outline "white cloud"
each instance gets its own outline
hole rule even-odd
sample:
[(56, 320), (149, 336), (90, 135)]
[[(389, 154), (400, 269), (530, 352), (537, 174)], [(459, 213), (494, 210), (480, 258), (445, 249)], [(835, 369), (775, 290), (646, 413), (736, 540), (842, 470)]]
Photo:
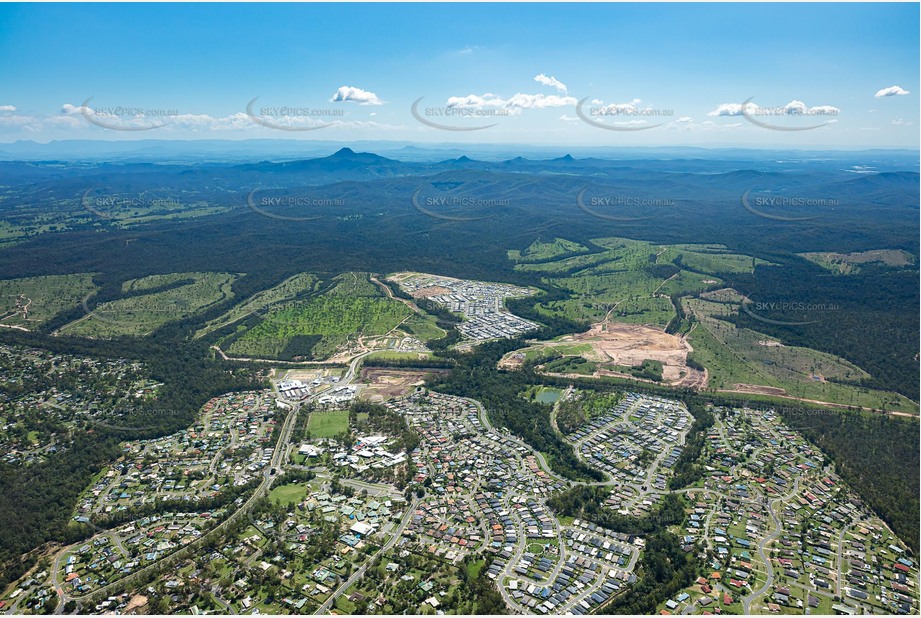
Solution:
[(329, 101), (331, 102), (356, 102), (362, 105), (382, 105), (383, 103), (375, 93), (363, 90), (357, 87), (345, 86), (341, 86)]
[(35, 118), (33, 123), (30, 125), (34, 130), (39, 131), (44, 129), (46, 125), (51, 127), (82, 128), (87, 126), (87, 120), (81, 115), (84, 113), (92, 115), (93, 109), (82, 106), (76, 106), (65, 102), (62, 106), (60, 115), (51, 116), (43, 119), (39, 118)]
[(742, 104), (734, 103), (724, 103), (718, 105), (716, 109), (706, 114), (711, 117), (716, 116), (736, 116), (741, 115)]
[(579, 121), (579, 118), (575, 116), (571, 116), (564, 114), (560, 116), (559, 120), (569, 122)]
[(592, 105), (601, 105), (603, 104), (603, 100), (599, 99), (592, 99), (591, 102)]
[(462, 97), (450, 97), (447, 102), (447, 107), (473, 109), (505, 109), (511, 114), (517, 114), (523, 109), (541, 109), (576, 105), (577, 101), (574, 97), (557, 95), (531, 94), (518, 93), (507, 99), (492, 93), (487, 93), (481, 96), (472, 94)]
[(686, 123), (672, 122), (669, 126), (674, 130), (697, 131), (701, 131), (709, 133), (722, 133), (732, 131), (750, 126), (749, 124), (738, 120), (726, 123), (717, 122), (713, 120), (704, 120), (700, 122), (692, 121)]
[(910, 93), (899, 86), (896, 85), (885, 88), (881, 89), (875, 94), (875, 98), (881, 98), (899, 95), (906, 95)]
[(93, 109), (81, 106), (76, 106), (66, 103), (62, 105), (61, 113), (68, 115), (85, 112), (92, 113)]
[(5, 112), (13, 112), (17, 110), (16, 106), (10, 105), (0, 105), (0, 111)]
[(794, 100), (786, 104), (783, 108), (783, 113), (789, 115), (801, 115), (806, 112), (807, 107), (802, 101)]
[(493, 108), (499, 108), (504, 107), (506, 101), (497, 95), (490, 93), (486, 93), (482, 96), (471, 94), (464, 97), (449, 97), (447, 104), (448, 107), (468, 108), (475, 108), (479, 109), (492, 107)]
[(688, 123), (693, 122), (692, 118), (688, 116), (683, 116), (679, 118), (678, 118), (677, 122), (682, 123)]
[(0, 115), (0, 126), (5, 127), (19, 127), (27, 130), (31, 129), (35, 122), (35, 119), (29, 116), (11, 115)]
[(554, 95), (535, 94), (533, 95), (518, 93), (511, 97), (506, 104), (507, 107), (527, 109), (540, 109), (552, 107), (560, 107), (572, 105), (576, 105), (577, 101), (574, 97)]
[(841, 110), (833, 106), (825, 105), (820, 106), (816, 106), (809, 108), (808, 112), (813, 115), (837, 115)]
[(468, 55), (480, 49), (479, 46), (467, 46), (458, 51), (457, 53), (461, 55)]
[(901, 118), (896, 119), (892, 120), (892, 124), (897, 126), (902, 125), (908, 126), (913, 124), (913, 122), (906, 121)]
[(649, 124), (647, 120), (634, 119), (634, 120), (623, 121), (611, 122), (608, 124), (619, 126), (626, 126), (630, 127), (635, 126), (643, 126)]
[[(778, 115), (837, 115), (841, 110), (833, 106), (827, 105), (808, 107), (802, 102), (797, 100), (793, 100), (782, 108), (783, 113)], [(754, 109), (759, 109), (756, 105)]]
[[(24, 130), (39, 132), (49, 129), (88, 129), (91, 125), (81, 112), (85, 112), (91, 118), (96, 118), (110, 128), (146, 128), (156, 124), (156, 132), (170, 132), (217, 133), (235, 131), (260, 132), (273, 130), (256, 123), (247, 113), (241, 112), (216, 117), (206, 114), (175, 114), (160, 116), (147, 116), (140, 114), (129, 116), (120, 116), (66, 103), (61, 106), (61, 113), (53, 116), (35, 117), (0, 115), (0, 126), (21, 126)], [(296, 129), (325, 127), (343, 129), (366, 129), (389, 130), (405, 127), (385, 124), (372, 120), (365, 121), (336, 119), (332, 120), (321, 117), (279, 115), (267, 119), (274, 127)]]
[[(773, 115), (780, 116), (825, 115), (837, 115), (841, 110), (833, 106), (827, 105), (809, 107), (803, 102), (795, 99), (781, 107), (761, 107), (751, 101), (744, 105), (744, 110), (748, 115), (769, 116)], [(710, 111), (707, 115), (713, 117), (730, 117), (743, 115), (743, 104), (731, 103), (723, 103), (718, 105), (716, 109)]]
[(534, 81), (546, 86), (550, 86), (554, 88), (559, 92), (566, 94), (568, 94), (567, 86), (558, 80), (553, 76), (548, 76), (542, 73), (534, 77)]
[(598, 110), (599, 115), (637, 114), (638, 110), (637, 106), (641, 103), (641, 99), (636, 98), (627, 103), (613, 103), (603, 107)]
[(169, 116), (164, 124), (172, 129), (187, 129), (195, 131), (221, 131), (246, 129), (255, 124), (246, 113), (240, 112), (224, 117), (215, 117), (205, 114), (182, 114)]

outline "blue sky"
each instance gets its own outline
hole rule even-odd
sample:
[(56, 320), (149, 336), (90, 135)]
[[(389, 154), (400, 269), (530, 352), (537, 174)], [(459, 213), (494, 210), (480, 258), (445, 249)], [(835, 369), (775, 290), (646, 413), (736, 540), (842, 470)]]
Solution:
[[(74, 139), (244, 139), (401, 140), (424, 142), (666, 146), (675, 145), (810, 148), (919, 147), (919, 4), (783, 4), (410, 4), (0, 5), (0, 141)], [(415, 117), (410, 109), (421, 96)]]

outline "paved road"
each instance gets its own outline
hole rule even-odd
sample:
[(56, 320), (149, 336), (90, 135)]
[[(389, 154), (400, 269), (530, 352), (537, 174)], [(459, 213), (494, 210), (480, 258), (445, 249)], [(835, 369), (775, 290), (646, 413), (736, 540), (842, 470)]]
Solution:
[[(264, 469), (259, 487), (233, 514), (206, 535), (211, 537), (232, 521), (250, 510), (257, 500), (268, 492), (275, 478), (281, 474), (285, 466), (291, 434), (300, 405), (295, 403), (286, 416), (269, 466)], [(414, 498), (408, 505), (399, 525), (391, 534), (386, 544), (382, 547), (340, 585), (317, 610), (315, 615), (329, 612), (338, 598), (358, 582), (364, 575), (368, 566), (377, 558), (392, 548), (408, 525), (418, 505), (418, 500)], [(767, 504), (773, 527), (770, 533), (763, 538), (757, 548), (760, 559), (765, 563), (767, 579), (763, 586), (743, 599), (744, 611), (748, 614), (753, 601), (773, 586), (773, 569), (765, 548), (783, 532), (782, 525), (774, 508), (774, 503), (782, 503), (798, 491), (799, 483), (797, 479), (790, 493)], [(510, 509), (518, 531), (518, 542), (512, 556), (502, 574), (510, 577), (527, 546), (527, 538), (521, 518), (515, 510)], [(57, 613), (61, 612), (64, 603), (72, 598), (65, 593), (59, 580), (64, 549), (57, 554), (54, 561), (52, 581), (60, 600)], [(356, 377), (361, 360), (371, 352), (367, 351), (352, 359), (340, 385), (350, 384)], [(357, 480), (345, 480), (347, 484), (376, 493), (395, 493), (390, 488)], [(476, 408), (481, 425), (488, 432), (494, 429), (482, 404), (476, 400), (465, 399)], [(601, 586), (605, 577), (601, 577), (565, 605), (570, 608)], [(660, 452), (647, 472), (646, 483), (648, 487), (667, 452), (666, 448)], [(555, 474), (539, 452), (531, 450), (544, 472), (554, 479), (569, 482)], [(565, 562), (567, 551), (565, 545), (561, 544), (556, 566), (546, 581), (552, 581)], [(510, 608), (521, 608), (509, 593), (499, 578), (497, 588)], [(93, 591), (92, 598), (99, 598), (118, 588), (124, 579)], [(145, 577), (159, 568), (159, 561), (133, 573), (133, 577)], [(711, 490), (688, 488), (678, 492), (700, 491), (727, 498), (725, 494)], [(632, 408), (625, 412), (624, 420), (614, 422), (602, 430), (608, 430), (626, 422)], [(639, 556), (639, 551), (633, 551), (628, 570), (632, 570)], [(192, 542), (187, 548), (197, 548), (204, 538)], [(231, 606), (221, 599), (218, 603), (229, 611)], [(680, 444), (685, 444), (686, 431), (679, 436)], [(719, 422), (718, 427), (722, 435), (723, 429)], [(839, 539), (839, 567), (841, 546)], [(590, 484), (608, 484), (614, 481)], [(214, 458), (212, 468), (219, 458)], [(577, 452), (580, 441), (576, 445)]]
[(230, 615), (237, 615), (237, 613), (230, 604), (216, 593), (212, 590), (212, 597), (217, 604), (223, 609), (223, 614)]
[(772, 532), (764, 537), (758, 545), (758, 553), (760, 558), (765, 565), (766, 573), (766, 580), (762, 587), (743, 598), (743, 614), (751, 614), (750, 608), (752, 601), (763, 594), (773, 586), (774, 575), (773, 566), (770, 559), (765, 552), (765, 547), (782, 533), (783, 528), (779, 518), (774, 508), (774, 502), (784, 503), (799, 492), (800, 479), (796, 478), (793, 489), (785, 495), (775, 500), (768, 502), (768, 510), (774, 525)]
[(401, 537), (403, 532), (410, 522), (419, 502), (417, 498), (414, 497), (411, 503), (407, 505), (407, 509), (401, 521), (399, 526), (393, 533), (387, 543), (383, 546), (372, 556), (342, 584), (332, 593), (329, 597), (314, 613), (314, 615), (322, 614), (328, 612), (338, 597), (342, 594), (362, 577), (366, 571), (368, 565), (381, 555), (389, 550), (397, 541)]
[[(216, 527), (177, 551), (194, 549), (203, 544), (207, 538), (226, 528), (230, 523), (249, 511), (258, 499), (267, 493), (276, 477), (270, 472), (273, 468), (280, 472), (282, 468), (287, 445), (300, 405), (294, 405), (286, 417), (270, 465), (264, 469), (260, 484), (251, 496), (233, 513)], [(165, 555), (159, 560), (117, 581), (92, 591), (88, 596), (74, 597), (66, 593), (60, 580), (61, 569), (60, 564), (65, 552), (69, 548), (86, 542), (82, 541), (60, 550), (54, 560), (51, 582), (59, 597), (59, 610), (67, 601), (74, 600), (82, 601), (90, 597), (97, 598), (108, 596), (121, 587), (127, 578), (144, 578), (156, 572), (160, 567), (160, 562), (173, 554)]]
[[(14, 602), (5, 613), (10, 614), (20, 614), (19, 605), (26, 599), (36, 590), (37, 586), (33, 586), (23, 591), (17, 598), (16, 598)], [(59, 603), (59, 609), (61, 604)], [(58, 613), (57, 611), (54, 613)]]
[(402, 497), (404, 494), (391, 485), (380, 484), (367, 482), (356, 479), (342, 478), (339, 482), (344, 485), (348, 485), (360, 491), (367, 490), (369, 496), (382, 496), (386, 498), (391, 498)]
[[(473, 405), (477, 408), (480, 421), (484, 429), (488, 432), (494, 430), (494, 428), (489, 420), (488, 415), (480, 402), (471, 398), (459, 398)], [(542, 454), (535, 450), (531, 450), (543, 471), (555, 480), (567, 483), (571, 481), (560, 476), (553, 471)]]
[(835, 594), (839, 597), (841, 594), (841, 583), (844, 577), (843, 560), (843, 550), (844, 538), (848, 530), (860, 522), (860, 517), (852, 517), (850, 522), (843, 526), (838, 537), (837, 546), (836, 567), (837, 565), (836, 589)]
[[(644, 498), (655, 493), (663, 493), (653, 489), (653, 481), (655, 476), (661, 473), (660, 464), (668, 457), (668, 452), (673, 445), (665, 442), (662, 449), (647, 469), (647, 475), (644, 483), (632, 482), (614, 478), (608, 471), (600, 470), (609, 480), (587, 483), (577, 483), (596, 486), (611, 486), (616, 485), (634, 488), (638, 495), (625, 504), (625, 508), (634, 506)], [(587, 465), (597, 469), (596, 466), (582, 457), (581, 448), (582, 444), (597, 434), (615, 429), (623, 425), (630, 425), (629, 415), (639, 407), (641, 401), (637, 401), (624, 411), (623, 420), (613, 421), (590, 433), (573, 443), (575, 452), (578, 459)], [(678, 440), (674, 445), (683, 447), (686, 441), (687, 433), (691, 430), (689, 425), (684, 431), (679, 434)], [(660, 413), (656, 420), (659, 421), (664, 412)], [(647, 489), (642, 489), (644, 484)]]
[(516, 510), (509, 509), (510, 517), (515, 521), (517, 537), (518, 541), (516, 545), (515, 550), (497, 580), (496, 586), (509, 608), (522, 609), (520, 604), (513, 598), (506, 587), (502, 583), (503, 577), (512, 577), (514, 569), (523, 554), (527, 544), (525, 530), (522, 522)]

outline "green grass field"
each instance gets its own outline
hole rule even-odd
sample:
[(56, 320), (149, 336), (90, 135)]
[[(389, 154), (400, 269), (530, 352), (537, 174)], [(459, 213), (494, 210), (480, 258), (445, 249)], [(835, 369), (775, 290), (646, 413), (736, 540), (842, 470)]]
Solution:
[[(123, 335), (141, 336), (148, 334), (165, 323), (189, 317), (227, 299), (232, 297), (231, 286), (237, 275), (227, 273), (191, 272), (166, 275), (156, 275), (126, 282), (121, 289), (132, 296), (102, 303), (97, 306), (89, 305), (91, 312), (86, 316), (67, 325), (61, 329), (62, 333), (81, 336), (108, 337)], [(177, 284), (158, 292), (143, 293), (146, 289)]]
[(917, 260), (913, 254), (903, 250), (877, 250), (845, 254), (830, 252), (803, 253), (799, 255), (835, 274), (850, 275), (860, 272), (862, 264), (870, 264), (883, 265), (894, 268), (906, 267), (916, 264)]
[(637, 378), (655, 381), (662, 381), (663, 364), (658, 361), (646, 359), (638, 366), (614, 366), (615, 370), (632, 375)]
[(378, 287), (369, 281), (367, 273), (346, 273), (336, 278), (336, 286), (319, 296), (271, 305), (261, 314), (262, 320), (233, 339), (227, 349), (228, 353), (238, 356), (266, 358), (282, 358), (286, 353), (290, 342), (295, 339), (309, 340), (309, 349), (297, 353), (317, 359), (328, 358), (354, 337), (384, 335), (398, 326), (411, 315), (411, 310), (401, 302), (386, 297)]
[(677, 256), (681, 256), (680, 261), (691, 270), (709, 273), (738, 273), (751, 272), (755, 265), (767, 265), (771, 262), (744, 255), (729, 253), (724, 246), (712, 244), (706, 245), (680, 244), (668, 246), (666, 251), (659, 257), (660, 263), (667, 262), (673, 262)]
[(308, 273), (300, 273), (289, 278), (274, 287), (259, 292), (248, 298), (232, 308), (228, 312), (216, 319), (208, 322), (195, 336), (197, 338), (240, 320), (255, 313), (264, 313), (271, 305), (300, 297), (318, 290), (321, 282), (315, 275)]
[(730, 253), (720, 245), (663, 245), (621, 238), (592, 239), (594, 253), (554, 259), (545, 257), (528, 259), (526, 252), (509, 256), (517, 262), (515, 269), (541, 273), (545, 282), (564, 288), (572, 293), (572, 297), (564, 301), (555, 301), (539, 306), (541, 313), (596, 323), (606, 317), (621, 322), (665, 327), (676, 313), (668, 297), (673, 295), (684, 296), (716, 288), (724, 283), (719, 273), (749, 272), (756, 263), (768, 264), (748, 256)]
[(0, 280), (0, 324), (20, 326), (29, 329), (39, 326), (61, 312), (78, 306), (86, 296), (96, 290), (91, 273), (56, 275), (16, 279)]
[(576, 356), (591, 353), (593, 349), (591, 344), (586, 343), (582, 344), (566, 343), (561, 343), (544, 346), (536, 346), (522, 349), (517, 352), (524, 352), (526, 361), (544, 358), (554, 355), (571, 356)]
[(437, 326), (436, 320), (433, 316), (427, 315), (414, 314), (401, 325), (401, 330), (423, 342), (427, 342), (431, 340), (440, 338), (447, 334), (445, 330)]
[(372, 359), (399, 360), (405, 360), (409, 359), (413, 360), (430, 358), (431, 354), (418, 352), (405, 352), (393, 350), (381, 350), (370, 354), (365, 358)]
[(507, 252), (509, 259), (516, 261), (526, 261), (548, 259), (563, 255), (587, 251), (589, 250), (582, 245), (574, 242), (559, 238), (555, 238), (553, 241), (546, 243), (536, 240), (529, 247), (523, 251), (515, 250), (511, 250)]
[(731, 323), (714, 318), (737, 311), (738, 306), (704, 299), (685, 299), (685, 304), (698, 318), (698, 323), (688, 338), (694, 349), (693, 358), (709, 369), (709, 388), (734, 390), (737, 384), (752, 384), (783, 388), (789, 396), (835, 403), (918, 413), (918, 406), (906, 398), (895, 394), (837, 382), (827, 382), (821, 380), (854, 381), (868, 377), (867, 373), (849, 362), (830, 354), (802, 347), (779, 345), (771, 337), (749, 329), (738, 329)]
[(348, 410), (335, 410), (333, 411), (313, 412), (310, 416), (307, 428), (312, 438), (330, 438), (335, 436), (348, 430), (349, 422), (349, 415)]
[[(509, 256), (517, 260), (516, 269), (542, 273), (544, 282), (569, 290), (571, 299), (538, 305), (539, 312), (583, 321), (596, 322), (607, 319), (618, 322), (649, 325), (664, 328), (676, 315), (670, 296), (684, 297), (685, 307), (699, 319), (687, 339), (694, 348), (691, 358), (708, 368), (710, 390), (736, 390), (739, 383), (784, 389), (787, 396), (826, 402), (917, 413), (918, 405), (896, 394), (863, 388), (846, 382), (856, 382), (869, 377), (864, 371), (843, 359), (811, 349), (781, 345), (766, 335), (750, 329), (741, 329), (716, 317), (737, 312), (739, 298), (725, 298), (714, 291), (726, 285), (721, 274), (750, 272), (758, 265), (770, 265), (767, 261), (729, 252), (723, 245), (663, 245), (621, 238), (600, 238), (591, 240), (591, 254), (552, 259), (555, 249), (539, 247), (529, 262), (528, 251)], [(585, 355), (589, 351), (543, 344), (523, 349), (526, 360), (540, 359), (555, 352), (566, 356)], [(550, 363), (557, 370), (588, 371), (592, 366), (574, 367), (570, 359)], [(905, 256), (858, 256), (865, 261), (873, 259), (908, 260)], [(650, 378), (659, 373), (658, 368), (650, 365), (646, 367)], [(681, 333), (692, 326), (692, 322), (683, 322)], [(636, 375), (642, 368), (622, 368)], [(689, 298), (701, 294), (703, 298)]]
[(574, 373), (587, 375), (591, 375), (597, 368), (597, 364), (579, 356), (568, 356), (549, 362), (545, 364), (543, 370), (548, 373)]
[(269, 499), (280, 504), (285, 505), (292, 503), (298, 503), (304, 500), (309, 489), (308, 485), (304, 483), (290, 484), (282, 485), (272, 488), (269, 494)]
[(485, 565), (485, 560), (476, 560), (469, 563), (466, 568), (469, 581), (475, 580), (478, 576), (480, 572)]
[(81, 194), (55, 197), (50, 196), (33, 201), (28, 200), (5, 212), (4, 220), (0, 222), (0, 245), (10, 246), (34, 236), (52, 232), (62, 232), (76, 229), (125, 228), (150, 222), (171, 220), (175, 221), (227, 212), (231, 206), (216, 206), (207, 199), (185, 202), (167, 194), (154, 195), (149, 192), (117, 195), (94, 192), (85, 195)]
[(522, 258), (519, 264), (515, 266), (515, 270), (538, 272), (550, 274), (560, 274), (577, 268), (586, 269), (590, 268), (598, 264), (611, 261), (613, 256), (607, 253), (593, 253), (591, 254), (572, 256), (546, 262), (533, 263), (529, 263)]

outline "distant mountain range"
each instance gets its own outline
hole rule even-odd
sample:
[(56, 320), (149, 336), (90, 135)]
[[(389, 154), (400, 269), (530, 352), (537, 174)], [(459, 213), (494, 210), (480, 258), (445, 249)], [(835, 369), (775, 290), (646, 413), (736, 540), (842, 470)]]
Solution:
[[(918, 207), (919, 173), (909, 164), (897, 169), (901, 156), (891, 155), (888, 163), (895, 171), (872, 171), (885, 163), (867, 165), (867, 155), (854, 162), (856, 155), (840, 153), (840, 160), (822, 156), (795, 161), (777, 158), (776, 153), (748, 153), (749, 159), (724, 159), (711, 152), (711, 158), (663, 157), (612, 159), (566, 155), (547, 159), (536, 159), (519, 156), (498, 161), (482, 160), (465, 155), (433, 161), (407, 161), (344, 147), (327, 156), (239, 163), (226, 162), (166, 163), (126, 160), (116, 162), (0, 161), (0, 170), (6, 178), (51, 198), (77, 197), (91, 187), (98, 191), (144, 191), (158, 186), (170, 191), (213, 196), (255, 190), (293, 190), (310, 187), (334, 198), (345, 189), (340, 183), (369, 183), (347, 189), (353, 198), (360, 193), (364, 202), (373, 203), (389, 195), (406, 193), (429, 183), (466, 184), (465, 192), (475, 191), (482, 197), (512, 196), (526, 201), (539, 200), (550, 203), (556, 199), (572, 202), (574, 195), (584, 189), (598, 194), (669, 199), (700, 203), (704, 209), (716, 201), (738, 203), (739, 195), (750, 190), (769, 194), (838, 200), (844, 209), (872, 204)], [(396, 185), (378, 186), (373, 181), (400, 180)]]
[(630, 147), (588, 146), (576, 147), (499, 144), (411, 143), (399, 141), (360, 141), (346, 144), (342, 142), (284, 139), (220, 140), (178, 140), (142, 139), (138, 140), (65, 140), (42, 143), (27, 140), (0, 144), (0, 160), (132, 161), (169, 162), (235, 162), (282, 161), (323, 157), (346, 147), (356, 152), (375, 152), (403, 162), (436, 162), (454, 159), (465, 164), (467, 158), (493, 162), (523, 157), (535, 160), (584, 160), (590, 158), (613, 160), (636, 159), (733, 160), (759, 160), (791, 163), (817, 159), (862, 165), (884, 165), (886, 169), (918, 169), (918, 151), (904, 149), (842, 150), (813, 150), (675, 147)]

